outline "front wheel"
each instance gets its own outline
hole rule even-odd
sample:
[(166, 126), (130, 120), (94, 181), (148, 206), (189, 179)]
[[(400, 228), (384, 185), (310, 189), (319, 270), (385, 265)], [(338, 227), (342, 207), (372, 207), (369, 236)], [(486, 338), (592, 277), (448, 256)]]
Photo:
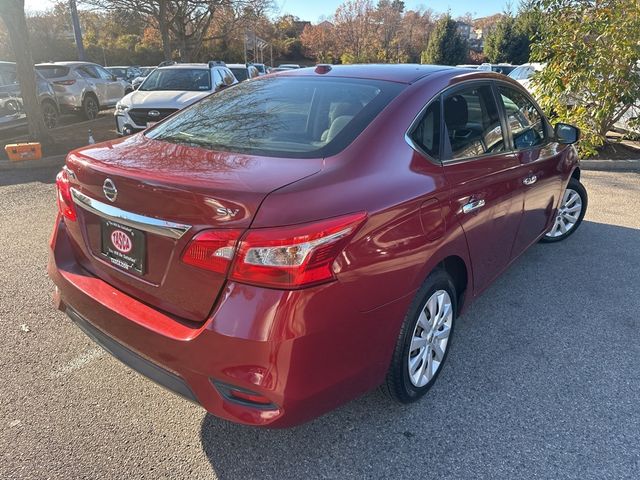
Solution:
[(410, 403), (419, 399), (431, 388), (440, 372), (447, 356), (451, 340), (457, 308), (455, 287), (450, 276), (443, 270), (436, 270), (427, 279), (417, 294), (401, 328), (383, 390), (395, 400), (401, 403)]
[(90, 120), (95, 119), (98, 115), (100, 109), (99, 104), (97, 98), (90, 94), (88, 94), (85, 98), (82, 105), (82, 112), (85, 119)]
[(541, 240), (543, 242), (556, 242), (564, 240), (576, 231), (583, 219), (587, 208), (588, 198), (586, 190), (582, 184), (575, 178), (571, 178), (565, 190), (556, 214), (552, 228), (547, 232)]

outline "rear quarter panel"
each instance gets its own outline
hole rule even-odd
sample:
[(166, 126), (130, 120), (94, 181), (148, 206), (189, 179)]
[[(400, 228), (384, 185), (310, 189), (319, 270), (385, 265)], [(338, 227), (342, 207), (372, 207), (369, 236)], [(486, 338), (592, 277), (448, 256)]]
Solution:
[(449, 193), (440, 164), (430, 161), (410, 147), (404, 137), (409, 125), (435, 93), (448, 85), (450, 74), (443, 76), (432, 74), (429, 82), (421, 81), (406, 88), (359, 136), (356, 140), (338, 155), (326, 159), (322, 174), (302, 180), (270, 194), (259, 209), (252, 228), (301, 223), (362, 211), (367, 212), (369, 218), (336, 262), (337, 278), (359, 311), (370, 311), (401, 298), (413, 295), (429, 273), (448, 255), (457, 255), (464, 260), (470, 273), (466, 240), (448, 205)]

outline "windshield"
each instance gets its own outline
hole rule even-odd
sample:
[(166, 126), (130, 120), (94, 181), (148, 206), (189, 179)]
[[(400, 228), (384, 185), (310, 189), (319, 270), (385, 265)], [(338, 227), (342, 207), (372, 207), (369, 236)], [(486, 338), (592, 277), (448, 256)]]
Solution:
[(286, 77), (262, 77), (265, 79), (242, 83), (210, 96), (175, 115), (146, 133), (149, 138), (219, 150), (270, 156), (309, 158), (333, 155), (347, 146), (405, 86), (398, 83), (357, 79), (341, 79)]
[(246, 80), (247, 80), (248, 76), (248, 70), (245, 68), (230, 68), (230, 69), (236, 78), (239, 82)]
[(258, 70), (261, 73), (265, 73), (265, 66), (262, 64), (254, 64), (254, 65)]
[(534, 69), (529, 66), (524, 65), (516, 68), (510, 72), (508, 76), (516, 80), (525, 80), (532, 76)]
[(140, 70), (140, 76), (145, 77), (149, 75), (155, 68), (156, 67), (142, 67)]
[(211, 78), (210, 71), (204, 68), (194, 69), (181, 68), (179, 69), (158, 69), (149, 75), (139, 88), (140, 91), (154, 91), (161, 90), (184, 91), (206, 91), (211, 90)]
[(44, 77), (48, 79), (67, 76), (69, 73), (69, 67), (63, 66), (35, 66), (36, 70)]

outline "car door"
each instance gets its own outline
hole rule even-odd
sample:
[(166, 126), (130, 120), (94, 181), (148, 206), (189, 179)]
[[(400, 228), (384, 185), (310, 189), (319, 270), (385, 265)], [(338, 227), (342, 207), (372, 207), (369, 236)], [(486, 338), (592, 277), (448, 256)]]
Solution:
[(108, 105), (115, 105), (124, 95), (124, 86), (123, 81), (115, 79), (113, 75), (105, 69), (97, 65), (93, 67), (97, 70), (100, 77), (105, 83), (106, 87), (108, 101)]
[(109, 97), (107, 89), (107, 85), (104, 79), (102, 79), (97, 69), (95, 69), (93, 65), (83, 65), (77, 68), (77, 72), (84, 78), (87, 84), (87, 90), (96, 94), (100, 105), (109, 105)]
[(521, 196), (519, 172), (520, 163), (516, 154), (507, 148), (504, 123), (499, 113), (492, 83), (488, 81), (468, 82), (446, 93), (443, 97), (443, 168), (445, 177), (450, 188), (450, 205), (457, 217), (465, 233), (471, 258), (475, 290), (476, 294), (481, 291), (509, 264), (514, 240), (521, 220), (523, 200)]
[(549, 125), (540, 111), (526, 93), (515, 87), (504, 83), (498, 83), (496, 87), (499, 98), (499, 105), (503, 110), (510, 144), (520, 163), (519, 173), (520, 187), (524, 201), (522, 221), (514, 245), (514, 255), (518, 255), (548, 230), (562, 191), (561, 160), (559, 145), (555, 142)]

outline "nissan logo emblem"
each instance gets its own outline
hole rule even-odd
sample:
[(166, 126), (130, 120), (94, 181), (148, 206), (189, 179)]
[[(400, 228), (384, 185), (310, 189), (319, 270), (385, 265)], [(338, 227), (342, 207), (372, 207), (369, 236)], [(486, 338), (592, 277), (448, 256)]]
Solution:
[(152, 117), (158, 117), (160, 116), (160, 112), (157, 110), (150, 110), (148, 113), (149, 116)]
[(103, 186), (103, 192), (105, 196), (109, 201), (113, 202), (116, 200), (118, 191), (114, 183), (111, 179), (108, 178), (104, 181)]

